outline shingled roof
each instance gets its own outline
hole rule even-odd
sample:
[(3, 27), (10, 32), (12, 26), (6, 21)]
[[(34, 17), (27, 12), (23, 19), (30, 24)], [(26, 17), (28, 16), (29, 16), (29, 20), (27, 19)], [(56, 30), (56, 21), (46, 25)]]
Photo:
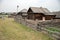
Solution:
[(37, 7), (30, 7), (31, 10), (35, 13), (42, 13), (46, 15), (54, 15), (54, 14), (50, 12), (47, 8)]

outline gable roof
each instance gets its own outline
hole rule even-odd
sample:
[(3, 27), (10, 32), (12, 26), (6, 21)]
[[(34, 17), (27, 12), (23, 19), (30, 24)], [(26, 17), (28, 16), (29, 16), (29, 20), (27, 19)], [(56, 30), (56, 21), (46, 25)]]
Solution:
[(36, 7), (30, 7), (31, 10), (35, 13), (42, 13), (44, 12), (39, 9), (41, 8)]
[(46, 8), (44, 8), (40, 7), (40, 8), (44, 13), (46, 15), (55, 15), (53, 14)]
[(46, 15), (55, 15), (51, 13), (47, 8), (37, 7), (30, 7), (31, 10), (35, 13), (42, 13)]

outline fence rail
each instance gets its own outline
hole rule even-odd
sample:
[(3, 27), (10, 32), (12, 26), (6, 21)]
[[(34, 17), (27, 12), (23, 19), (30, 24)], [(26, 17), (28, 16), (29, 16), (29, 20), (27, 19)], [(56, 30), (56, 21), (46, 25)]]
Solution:
[(28, 27), (30, 27), (35, 30), (40, 31), (41, 31), (48, 34), (48, 35), (57, 39), (58, 40), (60, 40), (60, 32), (55, 32), (47, 29), (47, 27), (50, 28), (49, 26), (54, 27), (55, 26), (59, 26), (60, 29), (60, 23), (56, 23), (46, 22), (41, 22), (37, 23), (36, 21), (32, 22), (26, 20), (28, 19), (23, 19), (22, 17), (18, 18), (16, 17), (14, 18), (16, 22), (20, 23), (27, 26)]

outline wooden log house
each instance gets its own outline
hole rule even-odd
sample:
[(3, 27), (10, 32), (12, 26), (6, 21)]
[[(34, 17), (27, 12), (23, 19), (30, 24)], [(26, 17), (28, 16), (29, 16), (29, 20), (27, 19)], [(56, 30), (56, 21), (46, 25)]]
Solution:
[(39, 7), (41, 8), (35, 7), (30, 7), (27, 12), (28, 14), (28, 19), (34, 20), (38, 19), (39, 20), (46, 21), (44, 20), (49, 20), (53, 19), (56, 15), (53, 14), (46, 8)]

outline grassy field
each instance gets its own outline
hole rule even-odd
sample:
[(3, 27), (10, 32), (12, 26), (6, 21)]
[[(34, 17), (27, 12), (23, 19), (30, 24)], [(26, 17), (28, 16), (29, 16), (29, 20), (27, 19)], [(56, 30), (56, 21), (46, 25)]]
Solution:
[(4, 19), (0, 19), (0, 40), (52, 40), (49, 36), (44, 34), (40, 32), (35, 31), (30, 28), (27, 27), (21, 24), (19, 24), (13, 21), (15, 20), (11, 18), (6, 18)]

